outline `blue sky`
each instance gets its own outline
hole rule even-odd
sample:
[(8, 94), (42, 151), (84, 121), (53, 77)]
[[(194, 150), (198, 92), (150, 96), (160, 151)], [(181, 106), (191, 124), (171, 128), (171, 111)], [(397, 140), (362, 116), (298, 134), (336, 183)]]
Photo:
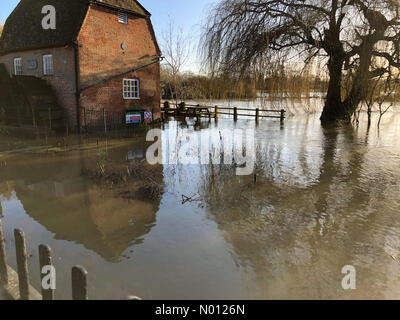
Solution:
[[(161, 42), (161, 37), (162, 31), (166, 29), (170, 16), (174, 21), (176, 26), (181, 26), (187, 36), (190, 36), (194, 44), (193, 52), (186, 68), (197, 72), (200, 62), (197, 57), (197, 44), (201, 31), (200, 25), (207, 13), (209, 8), (216, 0), (141, 0), (140, 2), (152, 15), (152, 20), (159, 42)], [(3, 24), (8, 16), (16, 6), (20, 0), (0, 0), (0, 20)]]

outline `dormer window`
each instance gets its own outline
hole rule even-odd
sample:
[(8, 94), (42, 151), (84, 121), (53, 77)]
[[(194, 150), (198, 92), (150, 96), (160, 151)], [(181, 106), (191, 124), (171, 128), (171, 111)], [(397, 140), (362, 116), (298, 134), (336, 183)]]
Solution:
[(128, 17), (126, 13), (120, 12), (118, 14), (118, 21), (123, 24), (128, 24)]

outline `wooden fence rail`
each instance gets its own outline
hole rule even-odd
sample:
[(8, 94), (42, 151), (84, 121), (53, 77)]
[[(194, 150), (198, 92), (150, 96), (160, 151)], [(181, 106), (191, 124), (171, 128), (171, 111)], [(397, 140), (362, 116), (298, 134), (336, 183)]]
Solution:
[[(41, 288), (41, 295), (30, 285), (29, 280), (28, 259), (26, 245), (25, 235), (23, 231), (18, 229), (14, 230), (15, 243), (16, 249), (17, 273), (7, 265), (5, 242), (2, 225), (0, 218), (0, 287), (4, 289), (7, 293), (7, 298), (23, 300), (54, 300), (54, 290)], [(88, 300), (87, 283), (87, 271), (81, 266), (74, 266), (71, 273), (72, 277), (72, 300)], [(49, 246), (40, 244), (39, 249), (40, 279), (43, 280), (44, 275), (42, 272), (44, 266), (52, 266), (51, 250)]]
[[(267, 118), (280, 119), (282, 124), (286, 116), (286, 112), (284, 109), (278, 110), (264, 109), (256, 108), (250, 109), (234, 107), (206, 106), (190, 104), (187, 104), (183, 102), (179, 104), (167, 102), (163, 104), (162, 110), (162, 119), (167, 118), (170, 116), (179, 117), (183, 117), (190, 116), (199, 118), (204, 117), (211, 119), (212, 118), (218, 119), (218, 115), (226, 115), (233, 116), (234, 121), (237, 121), (239, 116), (244, 117), (254, 117), (257, 123), (260, 118)], [(253, 112), (251, 113), (239, 113), (239, 111)], [(175, 106), (173, 109), (171, 105)], [(229, 112), (223, 112), (229, 110)]]

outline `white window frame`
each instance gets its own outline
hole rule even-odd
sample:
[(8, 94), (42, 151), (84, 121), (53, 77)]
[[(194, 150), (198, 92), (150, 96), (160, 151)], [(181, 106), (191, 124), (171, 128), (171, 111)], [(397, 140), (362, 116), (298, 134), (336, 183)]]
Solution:
[(123, 80), (123, 98), (126, 100), (136, 100), (140, 99), (140, 80), (138, 79), (130, 79), (126, 78), (124, 79)]
[(53, 55), (51, 54), (46, 54), (48, 55), (43, 55), (42, 61), (43, 63), (43, 75), (53, 75), (54, 73), (54, 68)]
[(14, 66), (14, 74), (15, 76), (22, 75), (23, 71), (22, 66), (22, 58), (18, 57), (19, 58), (14, 58), (13, 62)]
[(118, 12), (118, 22), (124, 24), (128, 24), (128, 17), (127, 13), (122, 12)]

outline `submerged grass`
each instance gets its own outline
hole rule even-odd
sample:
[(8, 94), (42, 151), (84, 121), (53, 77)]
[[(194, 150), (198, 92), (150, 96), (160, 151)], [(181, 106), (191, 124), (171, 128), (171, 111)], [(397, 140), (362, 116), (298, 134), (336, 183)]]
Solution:
[(137, 160), (131, 161), (127, 164), (120, 164), (104, 159), (99, 159), (93, 164), (87, 164), (82, 171), (82, 175), (104, 188), (117, 190), (120, 196), (123, 198), (131, 200), (154, 201), (160, 200), (163, 192), (162, 177), (162, 170), (160, 166), (151, 166), (144, 161), (146, 160)]

